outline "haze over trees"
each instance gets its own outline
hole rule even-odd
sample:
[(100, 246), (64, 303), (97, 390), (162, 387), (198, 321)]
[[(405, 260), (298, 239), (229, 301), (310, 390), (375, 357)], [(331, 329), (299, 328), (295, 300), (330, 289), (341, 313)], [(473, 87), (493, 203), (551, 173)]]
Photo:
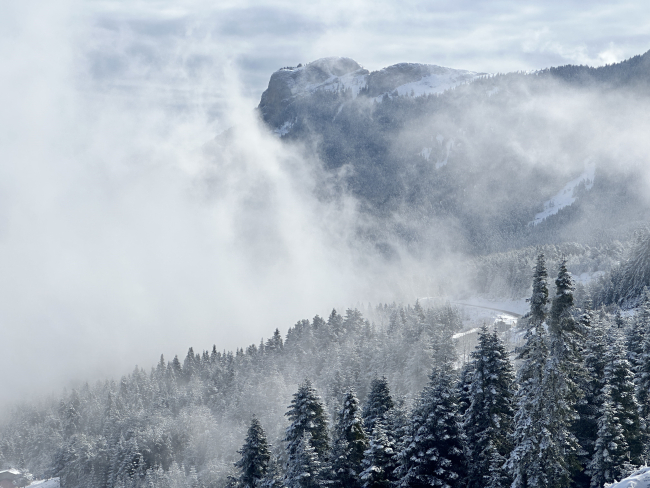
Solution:
[[(261, 119), (286, 143), (317, 154), (323, 167), (314, 169), (319, 201), (335, 202), (352, 195), (361, 213), (350, 235), (375, 250), (365, 259), (396, 263), (405, 303), (368, 304), (298, 321), (283, 334), (277, 327), (266, 340), (232, 351), (189, 349), (184, 357), (164, 358), (147, 370), (137, 366), (123, 378), (79, 386), (42, 400), (17, 406), (0, 429), (0, 467), (18, 467), (41, 477), (59, 476), (64, 487), (169, 488), (422, 488), (427, 486), (481, 488), (597, 488), (621, 478), (648, 462), (650, 443), (650, 235), (646, 228), (648, 204), (639, 188), (638, 165), (620, 174), (609, 165), (614, 153), (566, 142), (570, 169), (530, 163), (530, 153), (546, 160), (556, 155), (533, 129), (549, 122), (544, 107), (528, 112), (529, 105), (552, 104), (589, 88), (588, 102), (599, 103), (648, 97), (649, 53), (599, 70), (569, 65), (536, 73), (487, 76), (473, 74), (452, 89), (417, 96), (398, 92), (400, 87), (440, 72), (430, 66), (403, 64), (370, 74), (345, 57), (285, 68), (273, 76), (260, 106)], [(529, 310), (512, 329), (485, 323), (479, 330), (463, 331), (463, 311), (446, 298), (528, 299)], [(447, 263), (446, 271), (423, 282), (430, 294), (418, 301), (406, 263)], [(370, 80), (356, 92), (341, 83), (334, 89), (314, 89), (314, 80), (332, 81), (353, 74)], [(467, 357), (457, 354), (459, 334), (476, 334), (476, 347)], [(585, 140), (574, 126), (559, 136), (551, 123), (544, 140)], [(290, 77), (303, 92), (283, 83)]]

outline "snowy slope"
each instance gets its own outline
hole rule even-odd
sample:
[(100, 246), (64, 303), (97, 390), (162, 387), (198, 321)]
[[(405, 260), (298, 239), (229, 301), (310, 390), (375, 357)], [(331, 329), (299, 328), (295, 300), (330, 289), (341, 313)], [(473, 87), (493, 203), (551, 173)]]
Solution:
[[(304, 66), (293, 68), (284, 69), (285, 72), (291, 72), (292, 76), (287, 78), (287, 82), (293, 96), (303, 96), (310, 95), (318, 90), (335, 91), (341, 91), (347, 89), (351, 90), (353, 98), (357, 96), (359, 92), (366, 84), (366, 79), (369, 72), (360, 66), (355, 64), (346, 64), (347, 68), (353, 70), (347, 73), (343, 73), (335, 68), (340, 61), (347, 61), (347, 58), (323, 58)], [(311, 76), (310, 70), (326, 75), (326, 79), (322, 75), (318, 77)]]
[[(464, 83), (467, 83), (482, 75), (475, 72), (441, 67), (433, 65), (419, 65), (429, 71), (429, 74), (424, 76), (419, 80), (399, 85), (395, 89), (399, 96), (412, 96), (414, 97), (433, 94), (438, 94)], [(381, 101), (383, 94), (375, 98), (376, 101)]]
[(611, 484), (604, 485), (607, 487), (610, 488), (650, 488), (650, 467), (644, 467), (631, 474), (631, 475), (618, 482)]
[(319, 90), (334, 91), (350, 90), (352, 97), (356, 98), (362, 88), (366, 87), (371, 80), (378, 79), (385, 88), (374, 100), (380, 102), (384, 95), (392, 96), (396, 91), (400, 96), (418, 96), (441, 93), (458, 85), (471, 81), (484, 74), (470, 71), (447, 68), (434, 65), (403, 63), (391, 66), (374, 73), (370, 73), (351, 58), (331, 57), (320, 59), (303, 66), (281, 69), (273, 75), (282, 78), (290, 90), (292, 97), (308, 96)]
[(559, 210), (568, 206), (574, 203), (576, 199), (574, 195), (574, 190), (583, 182), (585, 182), (585, 187), (588, 191), (593, 187), (593, 183), (595, 175), (595, 163), (589, 161), (585, 163), (585, 169), (581, 175), (567, 183), (564, 188), (557, 193), (554, 197), (544, 203), (544, 209), (541, 213), (536, 214), (534, 220), (529, 223), (529, 225), (537, 225), (549, 216), (557, 214)]
[(52, 479), (36, 481), (32, 482), (27, 488), (60, 488), (60, 479), (58, 478), (52, 478)]

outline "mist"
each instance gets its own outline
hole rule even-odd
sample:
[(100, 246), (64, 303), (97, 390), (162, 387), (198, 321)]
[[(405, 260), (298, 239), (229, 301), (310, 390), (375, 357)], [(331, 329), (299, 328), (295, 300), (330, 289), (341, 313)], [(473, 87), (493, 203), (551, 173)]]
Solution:
[[(0, 327), (7, 346), (0, 360), (0, 382), (13, 396), (0, 398), (0, 405), (47, 393), (61, 386), (124, 374), (138, 364), (148, 368), (163, 353), (168, 360), (190, 347), (232, 349), (257, 342), (303, 318), (359, 303), (411, 299), (430, 292), (430, 275), (448, 276), (455, 260), (452, 224), (437, 235), (449, 253), (428, 269), (402, 249), (399, 262), (381, 261), (370, 244), (355, 237), (361, 218), (356, 200), (347, 194), (328, 201), (316, 198), (314, 190), (324, 179), (318, 162), (302, 148), (285, 145), (260, 124), (254, 109), (272, 71), (284, 65), (331, 55), (349, 55), (375, 69), (399, 61), (411, 60), (486, 71), (533, 68), (565, 62), (612, 62), (642, 51), (645, 38), (631, 35), (623, 40), (589, 33), (587, 45), (566, 35), (553, 44), (543, 40), (569, 27), (523, 29), (515, 34), (516, 54), (504, 61), (499, 54), (514, 41), (506, 35), (477, 50), (482, 43), (451, 45), (450, 39), (464, 39), (470, 31), (489, 38), (497, 23), (488, 28), (475, 15), (435, 36), (420, 20), (423, 4), (406, 10), (388, 30), (380, 18), (396, 12), (386, 4), (375, 15), (367, 2), (302, 7), (280, 4), (212, 7), (201, 1), (167, 4), (103, 2), (96, 5), (75, 1), (51, 3), (34, 0), (3, 6), (0, 87)], [(632, 136), (634, 148), (645, 126), (638, 123)], [(393, 40), (374, 51), (380, 33)], [(404, 36), (415, 25), (419, 44)], [(462, 19), (464, 10), (458, 8), (444, 18)], [(425, 14), (429, 19), (441, 19), (441, 10)], [(640, 15), (633, 4), (625, 15)], [(418, 267), (417, 279), (404, 271)], [(524, 20), (527, 12), (515, 11)]]

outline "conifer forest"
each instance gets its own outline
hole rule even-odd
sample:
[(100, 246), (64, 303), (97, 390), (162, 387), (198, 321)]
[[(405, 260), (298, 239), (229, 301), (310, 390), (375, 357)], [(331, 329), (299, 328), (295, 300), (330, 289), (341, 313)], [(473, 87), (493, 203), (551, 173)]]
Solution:
[[(591, 298), (576, 301), (575, 284), (564, 260), (551, 270), (542, 252), (531, 269), (530, 309), (513, 329), (502, 331), (485, 323), (478, 332), (477, 345), (466, 361), (460, 361), (453, 340), (463, 324), (454, 306), (382, 305), (302, 320), (289, 328), (285, 338), (277, 329), (268, 339), (233, 352), (189, 350), (184, 358), (164, 359), (147, 371), (138, 367), (118, 381), (97, 382), (14, 410), (11, 422), (2, 427), (1, 462), (21, 466), (41, 476), (59, 476), (63, 486), (142, 487), (285, 487), (289, 488), (344, 487), (597, 487), (618, 480), (647, 463), (650, 446), (650, 334), (650, 293), (643, 289), (637, 314), (630, 316), (617, 307), (594, 307)], [(517, 347), (510, 347), (512, 334), (521, 336)]]

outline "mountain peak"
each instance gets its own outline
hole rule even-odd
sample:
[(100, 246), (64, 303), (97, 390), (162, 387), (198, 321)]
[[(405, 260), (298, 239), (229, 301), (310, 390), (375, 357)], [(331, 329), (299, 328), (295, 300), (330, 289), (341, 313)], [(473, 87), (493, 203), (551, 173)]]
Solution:
[(371, 73), (354, 60), (346, 57), (325, 57), (304, 65), (282, 68), (271, 75), (267, 90), (262, 95), (259, 108), (265, 121), (272, 127), (277, 129), (291, 122), (295, 115), (290, 107), (296, 99), (307, 97), (319, 91), (339, 92), (348, 91), (353, 99), (363, 90), (366, 95), (380, 101), (385, 94), (395, 94), (402, 96), (416, 96), (439, 93), (463, 83), (471, 81), (482, 74), (464, 70), (460, 70), (433, 65), (413, 63), (399, 63)]

